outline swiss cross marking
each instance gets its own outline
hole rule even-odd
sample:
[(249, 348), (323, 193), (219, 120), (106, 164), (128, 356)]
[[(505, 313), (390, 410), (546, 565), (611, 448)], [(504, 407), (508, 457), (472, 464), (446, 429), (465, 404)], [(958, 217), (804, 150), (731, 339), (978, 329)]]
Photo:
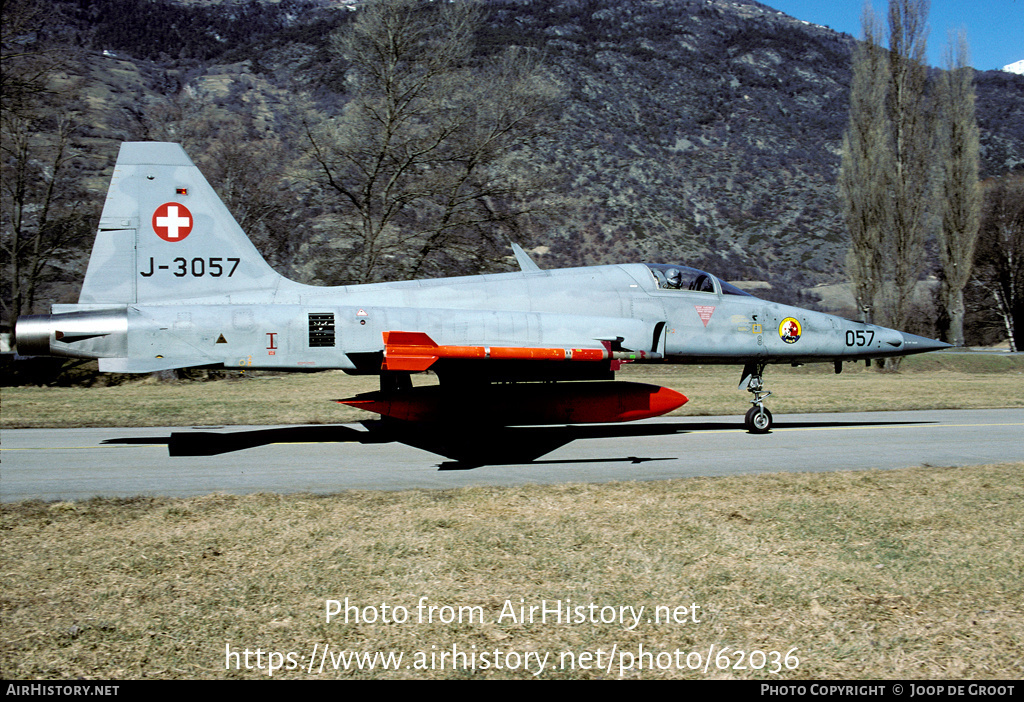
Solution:
[(698, 305), (694, 307), (706, 328), (713, 314), (715, 307), (713, 306)]
[(152, 222), (155, 233), (162, 239), (169, 242), (179, 242), (188, 236), (192, 230), (194, 221), (191, 212), (183, 205), (171, 202), (163, 204), (156, 209), (153, 215)]

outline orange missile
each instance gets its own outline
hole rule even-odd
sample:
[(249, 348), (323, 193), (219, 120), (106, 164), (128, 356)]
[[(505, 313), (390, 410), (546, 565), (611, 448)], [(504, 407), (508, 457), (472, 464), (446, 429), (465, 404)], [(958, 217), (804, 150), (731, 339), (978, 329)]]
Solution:
[(584, 348), (546, 347), (518, 347), (438, 345), (424, 332), (387, 331), (383, 333), (385, 346), (382, 370), (417, 372), (428, 370), (438, 359), (448, 359), (570, 361), (582, 361), (597, 362), (607, 360), (623, 361), (652, 360), (660, 358), (660, 354), (642, 351), (630, 352), (612, 351), (605, 346)]
[(392, 393), (370, 392), (337, 402), (399, 420), (417, 422), (462, 421), (470, 414), (474, 422), (501, 426), (624, 422), (660, 416), (680, 407), (688, 401), (684, 395), (672, 389), (647, 384), (628, 382), (567, 382), (550, 384), (524, 383), (520, 384), (483, 386), (479, 392), (470, 394), (445, 392), (440, 386), (423, 386)]

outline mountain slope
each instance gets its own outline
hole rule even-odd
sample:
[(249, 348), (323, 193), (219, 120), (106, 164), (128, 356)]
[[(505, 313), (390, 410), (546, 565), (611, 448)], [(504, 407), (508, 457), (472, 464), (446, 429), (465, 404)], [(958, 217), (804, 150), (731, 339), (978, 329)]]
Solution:
[[(728, 278), (769, 280), (784, 296), (804, 286), (843, 280), (847, 237), (839, 212), (835, 186), (842, 135), (846, 125), (852, 37), (800, 21), (748, 0), (493, 0), (488, 23), (478, 40), (481, 54), (513, 45), (531, 47), (545, 56), (548, 74), (564, 95), (542, 148), (532, 156), (538, 168), (553, 167), (562, 180), (547, 199), (547, 215), (535, 218), (523, 232), (526, 245), (546, 247), (539, 263), (546, 267), (638, 260), (679, 261), (704, 266)], [(235, 117), (250, 124), (247, 139), (279, 141), (290, 165), (302, 147), (302, 133), (289, 104), (307, 99), (340, 106), (344, 101), (344, 66), (326, 52), (326, 37), (353, 14), (321, 0), (186, 4), (116, 0), (76, 0), (65, 3), (67, 23), (53, 31), (93, 50), (81, 56), (81, 73), (92, 76), (92, 125), (82, 143), (89, 150), (111, 156), (122, 138), (154, 138), (153, 122), (185, 94), (199, 95), (220, 122)], [(1024, 168), (1024, 76), (985, 71), (976, 80), (984, 177)], [(315, 224), (323, 206), (311, 190), (295, 194), (275, 255), (278, 264), (313, 276), (293, 259), (316, 256)]]

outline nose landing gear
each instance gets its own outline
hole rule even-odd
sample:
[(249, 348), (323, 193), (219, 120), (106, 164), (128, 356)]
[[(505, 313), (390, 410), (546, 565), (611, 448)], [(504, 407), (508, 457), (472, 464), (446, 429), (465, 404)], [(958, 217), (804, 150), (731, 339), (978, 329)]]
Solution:
[(745, 415), (745, 425), (750, 433), (757, 434), (764, 434), (770, 431), (773, 420), (771, 412), (764, 405), (764, 400), (772, 394), (763, 389), (763, 372), (766, 364), (747, 364), (744, 368), (740, 388), (744, 387), (753, 394), (754, 399), (750, 401), (752, 406)]

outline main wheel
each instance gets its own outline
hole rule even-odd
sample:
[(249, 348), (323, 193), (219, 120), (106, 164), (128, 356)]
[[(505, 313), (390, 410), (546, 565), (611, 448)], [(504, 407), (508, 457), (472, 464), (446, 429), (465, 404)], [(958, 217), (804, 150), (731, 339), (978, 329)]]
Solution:
[(745, 423), (750, 433), (757, 434), (763, 434), (768, 433), (772, 425), (772, 416), (770, 412), (767, 408), (760, 408), (754, 405), (746, 414)]

